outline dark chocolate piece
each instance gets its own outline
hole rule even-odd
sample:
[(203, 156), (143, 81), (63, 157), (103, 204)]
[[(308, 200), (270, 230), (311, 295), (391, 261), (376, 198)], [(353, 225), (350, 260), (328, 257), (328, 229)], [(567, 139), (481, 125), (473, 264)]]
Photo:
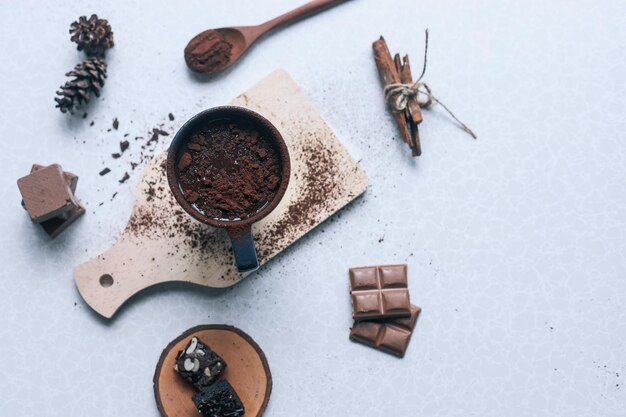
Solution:
[(201, 389), (214, 383), (227, 366), (226, 362), (218, 355), (196, 337), (193, 337), (184, 349), (179, 352), (176, 360), (175, 369), (183, 378), (195, 386), (196, 388)]
[(19, 179), (17, 183), (23, 198), (24, 206), (28, 213), (32, 221), (39, 223), (61, 215), (76, 207), (77, 204), (73, 197), (71, 189), (63, 175), (63, 171), (59, 165), (54, 164), (35, 171), (28, 175)]
[(123, 176), (120, 180), (117, 181), (120, 183), (125, 183), (130, 177), (128, 173), (129, 172), (125, 172)]
[(46, 233), (52, 238), (56, 237), (61, 233), (78, 218), (85, 213), (85, 209), (77, 202), (77, 206), (60, 216), (41, 222), (41, 225)]
[(410, 313), (412, 314), (407, 318), (382, 321), (361, 321), (355, 322), (350, 332), (350, 340), (361, 343), (382, 351), (399, 357), (403, 357), (406, 351), (414, 328), (418, 317), (421, 311), (420, 307), (411, 304)]
[(98, 173), (100, 174), (98, 175), (103, 176), (107, 174), (111, 171), (107, 166), (106, 168), (105, 168)]
[(200, 392), (192, 396), (192, 398), (198, 410), (203, 417), (239, 417), (244, 415), (245, 411), (244, 407), (241, 401), (231, 385), (225, 379), (221, 379), (214, 384), (205, 388)]
[(369, 320), (408, 317), (410, 313), (410, 300), (407, 285), (407, 265), (387, 265), (385, 266), (378, 266), (355, 268), (351, 268), (349, 272), (353, 312), (353, 318), (357, 320), (367, 319)]

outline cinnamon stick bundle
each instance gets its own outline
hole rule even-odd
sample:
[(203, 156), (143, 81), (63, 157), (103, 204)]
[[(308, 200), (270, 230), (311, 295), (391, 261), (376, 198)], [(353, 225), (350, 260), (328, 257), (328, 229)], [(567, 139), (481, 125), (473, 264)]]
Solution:
[[(401, 59), (399, 53), (392, 58), (385, 40), (381, 35), (380, 39), (373, 43), (374, 59), (384, 88), (392, 84), (396, 84), (400, 83), (409, 85), (413, 83), (409, 59), (407, 54)], [(393, 112), (394, 118), (404, 141), (411, 149), (413, 157), (421, 155), (421, 148), (418, 125), (422, 120), (422, 116), (419, 103), (416, 96), (408, 97), (407, 108), (402, 112)]]

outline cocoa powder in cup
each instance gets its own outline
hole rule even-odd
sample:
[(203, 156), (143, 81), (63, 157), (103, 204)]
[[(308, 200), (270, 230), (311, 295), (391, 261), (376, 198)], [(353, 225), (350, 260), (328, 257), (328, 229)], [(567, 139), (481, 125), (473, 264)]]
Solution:
[(222, 119), (200, 126), (193, 131), (178, 153), (176, 161), (177, 179), (185, 200), (206, 217), (222, 221), (244, 220), (258, 213), (271, 202), (279, 188), (281, 180), (281, 161), (280, 156), (270, 137), (250, 124)]

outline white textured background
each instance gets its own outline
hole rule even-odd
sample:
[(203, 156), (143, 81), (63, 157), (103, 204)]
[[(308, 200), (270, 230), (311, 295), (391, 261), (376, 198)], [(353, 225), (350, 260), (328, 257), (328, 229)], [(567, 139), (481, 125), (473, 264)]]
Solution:
[[(1, 416), (157, 416), (152, 390), (152, 372), (162, 348), (185, 329), (203, 323), (232, 323), (252, 335), (266, 351), (275, 380), (267, 416), (626, 416), (626, 44), (626, 4), (622, 1), (392, 1), (356, 0), (262, 40), (234, 70), (208, 81), (194, 76), (185, 68), (181, 50), (192, 36), (207, 28), (260, 22), (298, 5), (299, 0), (126, 2), (66, 1), (59, 3), (3, 0), (0, 15), (0, 122), (1, 228), (0, 373)], [(81, 300), (71, 277), (72, 267), (107, 249), (127, 222), (138, 172), (124, 186), (117, 183), (129, 161), (110, 159), (124, 133), (143, 135), (172, 112), (177, 120), (165, 124), (170, 131), (201, 109), (223, 104), (279, 66), (288, 70), (367, 172), (372, 183), (365, 196), (298, 243), (257, 274), (230, 290), (212, 290), (179, 284), (150, 289), (126, 305), (111, 322), (99, 318)], [(346, 277), (348, 266), (408, 262), (412, 300), (424, 309), (405, 359), (400, 360), (347, 341), (351, 319)], [(424, 156), (412, 161), (383, 105), (370, 45), (382, 32), (393, 50), (411, 54), (415, 73), (420, 68), (424, 27), (432, 31), (427, 79), (436, 94), (480, 135), (476, 142), (463, 133), (438, 108), (426, 113), (422, 129)], [(108, 54), (109, 78), (100, 101), (88, 109), (88, 119), (66, 117), (53, 107), (54, 92), (81, 57), (69, 40), (68, 25), (80, 15), (95, 12), (111, 20), (117, 46)], [(77, 193), (89, 212), (56, 241), (49, 241), (20, 208), (16, 179), (28, 172), (32, 163), (57, 163), (80, 176)], [(114, 116), (120, 119), (120, 131), (107, 132)], [(97, 172), (106, 165), (114, 172), (101, 178)]]

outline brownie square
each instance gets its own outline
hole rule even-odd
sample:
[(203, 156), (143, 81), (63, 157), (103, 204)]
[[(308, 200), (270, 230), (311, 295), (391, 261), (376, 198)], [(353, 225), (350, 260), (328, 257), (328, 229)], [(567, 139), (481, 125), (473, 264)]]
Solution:
[(200, 390), (209, 385), (214, 383), (227, 366), (226, 362), (216, 353), (196, 337), (192, 337), (185, 349), (180, 351), (178, 354), (174, 368), (183, 378)]
[(243, 404), (232, 386), (224, 379), (220, 379), (215, 383), (207, 387), (192, 397), (197, 409), (203, 417), (239, 417), (244, 415), (245, 411)]

